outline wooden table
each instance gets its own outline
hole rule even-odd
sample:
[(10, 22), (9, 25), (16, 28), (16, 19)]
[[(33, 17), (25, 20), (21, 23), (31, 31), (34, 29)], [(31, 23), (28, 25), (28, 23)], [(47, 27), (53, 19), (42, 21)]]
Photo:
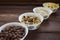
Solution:
[[(39, 29), (33, 31), (29, 31), (29, 32), (26, 38), (24, 39), (27, 40), (60, 40), (60, 7), (55, 14), (54, 12), (47, 20), (43, 20), (45, 21), (41, 24)], [(20, 22), (18, 20), (18, 16), (23, 13), (26, 12), (34, 12), (32, 10), (34, 7), (41, 6), (41, 4), (38, 4), (34, 5), (36, 4), (32, 5), (34, 4), (25, 5), (27, 4), (23, 5), (19, 4), (21, 5), (0, 5), (0, 26), (6, 23), (11, 22)]]

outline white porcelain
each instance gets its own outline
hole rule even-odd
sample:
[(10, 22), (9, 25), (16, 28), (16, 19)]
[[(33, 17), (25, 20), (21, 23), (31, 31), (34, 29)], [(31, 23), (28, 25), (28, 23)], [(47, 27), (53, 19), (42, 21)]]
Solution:
[(23, 39), (27, 36), (28, 32), (28, 28), (24, 25), (18, 22), (9, 22), (11, 23), (7, 23), (1, 26), (0, 29), (0, 33), (2, 29), (3, 30), (5, 27), (14, 26), (12, 25), (21, 26), (24, 28), (25, 28), (25, 33), (26, 33), (24, 37), (19, 40), (25, 40)]
[(29, 30), (34, 30), (38, 29), (39, 26), (43, 21), (44, 20), (42, 16), (41, 15), (37, 15), (32, 12), (26, 12), (28, 13), (24, 13), (19, 16), (19, 20), (20, 22), (24, 15), (25, 16), (34, 16), (39, 18), (40, 20), (41, 18), (41, 23), (37, 24), (33, 24), (31, 25), (23, 23), (21, 23), (27, 26)]
[[(50, 9), (54, 12), (52, 13), (54, 13), (58, 10), (59, 6), (56, 8), (49, 8)], [(43, 7), (44, 7), (48, 8), (47, 6), (45, 5), (52, 2), (45, 2), (47, 3), (43, 3)], [(55, 4), (57, 3), (53, 3), (51, 4)]]
[[(40, 7), (35, 7), (33, 10), (34, 13), (42, 15), (44, 18), (45, 19), (50, 18), (48, 17), (52, 14), (52, 10), (48, 9), (50, 8)], [(44, 10), (48, 12), (47, 15), (45, 12), (44, 14), (40, 12), (37, 11), (39, 10)]]

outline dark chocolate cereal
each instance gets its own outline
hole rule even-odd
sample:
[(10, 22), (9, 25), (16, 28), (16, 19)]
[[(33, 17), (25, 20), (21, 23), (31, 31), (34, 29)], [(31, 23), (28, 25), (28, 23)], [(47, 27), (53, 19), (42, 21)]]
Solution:
[(1, 30), (0, 35), (0, 40), (20, 40), (22, 37), (23, 39), (23, 37), (25, 34), (25, 28), (24, 28), (21, 26), (11, 26), (4, 28), (4, 30)]

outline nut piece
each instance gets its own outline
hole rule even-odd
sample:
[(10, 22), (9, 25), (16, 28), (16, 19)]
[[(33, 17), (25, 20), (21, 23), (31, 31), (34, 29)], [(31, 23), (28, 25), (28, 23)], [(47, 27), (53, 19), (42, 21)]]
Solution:
[(23, 16), (22, 20), (19, 22), (22, 22), (26, 24), (37, 24), (41, 22), (41, 21), (38, 17), (30, 16)]

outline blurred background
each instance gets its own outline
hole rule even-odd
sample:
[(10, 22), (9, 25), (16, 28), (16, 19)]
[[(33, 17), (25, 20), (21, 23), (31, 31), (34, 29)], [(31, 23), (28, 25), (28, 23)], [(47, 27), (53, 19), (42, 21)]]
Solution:
[(28, 3), (32, 3), (32, 4), (45, 2), (55, 2), (60, 3), (60, 0), (0, 0), (0, 4), (10, 4), (14, 3), (12, 4), (23, 3), (21, 4)]

